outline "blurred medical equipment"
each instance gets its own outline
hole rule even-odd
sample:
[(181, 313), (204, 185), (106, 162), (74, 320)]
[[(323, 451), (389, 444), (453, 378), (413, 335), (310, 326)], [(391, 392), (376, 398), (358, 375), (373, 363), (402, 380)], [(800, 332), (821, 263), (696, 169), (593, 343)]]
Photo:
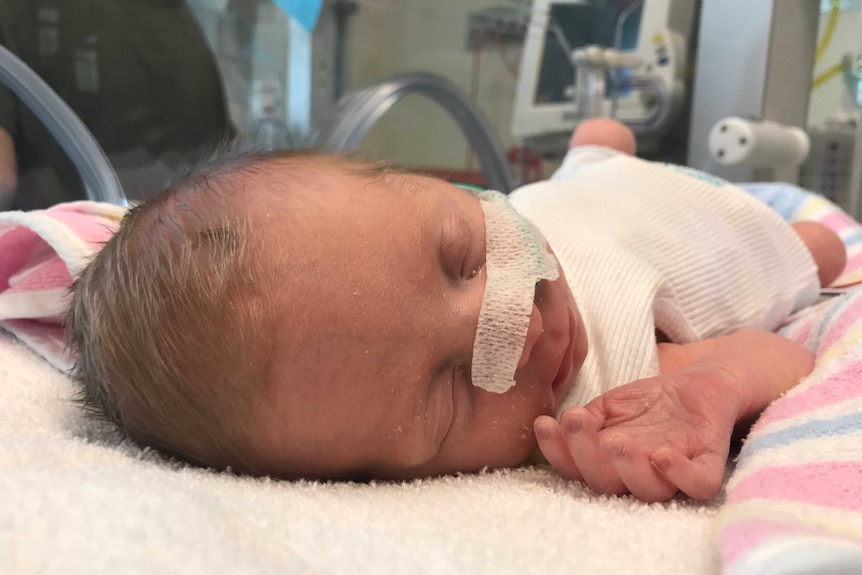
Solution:
[[(765, 122), (775, 122), (789, 127), (806, 128), (820, 17), (820, 0), (797, 0), (791, 1), (769, 0), (702, 0), (687, 158), (687, 164), (697, 168), (714, 165), (710, 151), (710, 133), (715, 125), (727, 117), (755, 118)], [(745, 163), (716, 166), (715, 175), (736, 182), (776, 180), (797, 183), (799, 170), (797, 166), (759, 167)]]
[[(845, 207), (858, 216), (858, 206), (852, 204), (858, 203), (859, 181), (853, 177), (854, 167), (860, 163), (854, 160), (854, 150), (862, 149), (862, 138), (856, 143), (858, 117), (860, 104), (858, 70), (862, 69), (859, 58), (845, 52), (839, 62), (818, 73), (816, 67), (812, 88), (812, 92), (831, 83), (834, 78), (842, 79), (838, 89), (839, 94), (837, 110), (832, 99), (831, 112), (827, 119), (819, 125), (809, 126), (808, 131), (812, 144), (811, 154), (800, 170), (800, 185), (807, 189), (815, 190)], [(832, 42), (842, 10), (850, 9), (859, 10), (859, 0), (822, 0), (821, 11), (830, 13), (815, 52), (815, 65), (821, 62)], [(862, 48), (858, 43), (856, 49)]]
[[(794, 2), (730, 0), (703, 0), (689, 143), (688, 164), (697, 167), (716, 164), (709, 148), (713, 141), (708, 134), (720, 120), (731, 115), (808, 130), (811, 154), (801, 167), (794, 165), (764, 167), (760, 162), (720, 163), (713, 172), (733, 182), (758, 181), (781, 181), (799, 184), (830, 197), (857, 219), (862, 217), (862, 123), (858, 120), (862, 105), (862, 63), (858, 57), (846, 53), (841, 62), (827, 67), (815, 65), (822, 59), (835, 33), (838, 14), (845, 9), (858, 11), (859, 5), (845, 0), (798, 0)], [(807, 126), (811, 92), (834, 79), (843, 79), (849, 111), (835, 105), (836, 116), (817, 127)], [(823, 31), (818, 42), (818, 28), (823, 18)], [(851, 49), (858, 54), (860, 46), (854, 43)]]
[(385, 78), (363, 89), (346, 95), (340, 102), (328, 125), (322, 132), (320, 141), (324, 146), (341, 150), (355, 149), (375, 123), (390, 109), (403, 98), (412, 94), (421, 94), (438, 104), (448, 113), (461, 129), (480, 162), (483, 170), (487, 187), (505, 193), (512, 191), (514, 186), (503, 151), (491, 127), (481, 111), (458, 87), (445, 78), (430, 73), (405, 73)]
[(522, 55), (512, 123), (513, 135), (541, 152), (551, 154), (564, 152), (570, 132), (584, 119), (596, 116), (611, 116), (627, 124), (642, 139), (662, 134), (682, 109), (685, 99), (685, 74), (688, 61), (688, 46), (697, 2), (693, 0), (636, 0), (610, 3), (585, 0), (535, 0), (532, 6)]
[(845, 83), (855, 105), (857, 113), (855, 129), (854, 150), (849, 184), (846, 199), (843, 206), (852, 215), (858, 219), (862, 218), (862, 55), (854, 58), (845, 58), (845, 66), (844, 71)]
[(120, 181), (101, 147), (84, 124), (66, 103), (39, 76), (14, 54), (4, 47), (0, 45), (0, 82), (5, 84), (24, 102), (46, 127), (74, 164), (80, 175), (86, 189), (88, 199), (107, 202), (119, 205), (127, 205)]
[[(335, 100), (333, 84), (343, 83), (343, 56), (333, 58), (331, 46), (344, 41), (329, 10), (318, 15), (321, 2), (300, 0), (272, 2), (268, 0), (186, 0), (194, 12), (218, 61), (229, 102), (232, 118), (246, 138), (264, 149), (292, 148), (312, 144), (316, 127), (330, 110)], [(343, 2), (336, 0), (330, 3), (340, 6)], [(343, 44), (338, 50), (340, 55), (344, 50)]]
[(279, 100), (279, 89), (270, 82), (256, 80), (253, 84), (251, 109), (254, 119), (251, 140), (255, 146), (265, 150), (274, 150), (294, 147), (289, 128), (279, 112), (279, 108), (283, 105)]
[(712, 129), (709, 136), (708, 146), (713, 159), (720, 164), (727, 165), (746, 164), (754, 167), (771, 168), (789, 166), (799, 166), (806, 158), (810, 149), (810, 141), (806, 132), (799, 128), (766, 121), (757, 121), (734, 117), (728, 117), (718, 122)]
[(809, 127), (807, 132), (811, 145), (808, 157), (800, 168), (799, 185), (803, 188), (817, 192), (838, 203), (843, 202), (849, 188), (852, 167), (855, 133), (854, 127), (846, 122), (828, 122), (824, 127)]

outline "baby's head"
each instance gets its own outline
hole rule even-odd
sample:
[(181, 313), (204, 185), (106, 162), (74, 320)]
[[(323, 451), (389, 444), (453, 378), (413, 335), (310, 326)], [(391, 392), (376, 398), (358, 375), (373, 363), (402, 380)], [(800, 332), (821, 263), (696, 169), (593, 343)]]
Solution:
[[(544, 247), (527, 258), (493, 245), (494, 229), (515, 229), (517, 216), (498, 198), (482, 198), (442, 181), (324, 154), (304, 153), (247, 155), (220, 160), (129, 213), (120, 229), (77, 280), (67, 328), (79, 359), (76, 371), (88, 406), (119, 424), (132, 440), (201, 465), (275, 477), (364, 477), (405, 478), (520, 464), (536, 446), (532, 424), (537, 415), (552, 414), (570, 386), (587, 350), (584, 329), (561, 270), (550, 274)], [(500, 315), (518, 303), (509, 291), (528, 295), (523, 321)], [(518, 331), (521, 323), (524, 331), (515, 349), (494, 334)], [(488, 365), (501, 357), (512, 366), (496, 371)], [(497, 297), (485, 297), (486, 282)]]

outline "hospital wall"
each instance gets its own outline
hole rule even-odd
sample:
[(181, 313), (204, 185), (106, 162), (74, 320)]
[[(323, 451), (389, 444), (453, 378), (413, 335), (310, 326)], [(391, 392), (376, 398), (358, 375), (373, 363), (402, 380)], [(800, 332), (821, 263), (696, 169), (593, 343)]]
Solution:
[[(467, 20), (470, 12), (503, 4), (500, 0), (371, 0), (360, 2), (360, 7), (351, 22), (350, 55), (347, 84), (351, 88), (359, 88), (387, 75), (400, 72), (425, 71), (443, 75), (469, 94), (474, 67), (474, 54), (467, 44)], [(384, 158), (405, 166), (426, 166), (464, 170), (468, 154), (466, 141), (453, 121), (433, 103), (419, 96), (410, 96), (398, 104), (373, 128), (360, 150), (374, 158)], [(516, 78), (506, 67), (494, 44), (490, 44), (478, 54), (478, 85), (476, 91), (476, 101), (490, 122), (505, 148), (513, 144), (510, 127), (515, 90)], [(514, 46), (509, 57), (516, 58), (520, 54)]]

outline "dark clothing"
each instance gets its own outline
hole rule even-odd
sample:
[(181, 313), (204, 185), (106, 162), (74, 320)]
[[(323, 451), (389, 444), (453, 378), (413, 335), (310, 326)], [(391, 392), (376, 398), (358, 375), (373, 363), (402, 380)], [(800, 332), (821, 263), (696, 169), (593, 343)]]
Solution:
[[(176, 171), (193, 162), (233, 135), (217, 66), (193, 14), (183, 0), (0, 0), (0, 42), (32, 67), (56, 91), (85, 122), (113, 163), (130, 198), (147, 197), (159, 190)], [(19, 183), (15, 201), (17, 209), (32, 209), (86, 197), (77, 171), (41, 123), (5, 86), (0, 86), (0, 127), (8, 131), (14, 140), (18, 163)]]

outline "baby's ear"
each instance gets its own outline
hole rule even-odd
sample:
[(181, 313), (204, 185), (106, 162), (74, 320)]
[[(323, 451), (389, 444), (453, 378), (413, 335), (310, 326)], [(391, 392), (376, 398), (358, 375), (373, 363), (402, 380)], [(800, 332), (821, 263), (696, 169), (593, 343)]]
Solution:
[(607, 147), (631, 155), (636, 155), (636, 140), (634, 135), (628, 127), (618, 121), (608, 118), (594, 118), (582, 122), (577, 128), (570, 139), (569, 148), (586, 145), (594, 145)]

